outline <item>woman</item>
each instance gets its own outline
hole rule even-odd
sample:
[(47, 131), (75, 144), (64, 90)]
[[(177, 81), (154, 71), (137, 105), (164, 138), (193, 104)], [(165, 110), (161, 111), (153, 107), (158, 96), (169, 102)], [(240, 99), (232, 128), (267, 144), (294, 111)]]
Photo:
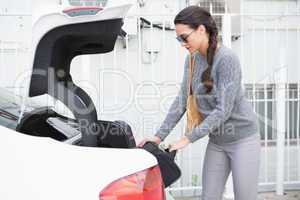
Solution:
[(197, 6), (191, 6), (184, 9), (176, 16), (174, 21), (176, 29), (177, 38), (182, 45), (189, 51), (190, 55), (186, 58), (184, 75), (180, 91), (173, 103), (165, 119), (160, 128), (154, 137), (150, 139), (145, 139), (138, 145), (141, 146), (147, 141), (153, 141), (158, 144), (165, 139), (184, 114), (186, 110), (188, 84), (189, 56), (193, 56), (195, 61), (192, 79), (192, 90), (196, 97), (199, 112), (203, 114), (204, 118), (203, 122), (192, 130), (190, 134), (184, 136), (176, 142), (171, 145), (171, 150), (179, 150), (209, 134), (209, 142), (207, 146), (204, 162), (202, 178), (202, 184), (203, 188), (202, 197), (203, 200), (221, 200), (227, 178), (232, 171), (235, 200), (255, 200), (257, 197), (257, 189), (259, 168), (260, 146), (260, 137), (258, 131), (257, 119), (252, 107), (245, 97), (241, 82), (241, 67), (238, 58), (232, 50), (218, 43), (218, 32), (216, 24), (209, 12)]

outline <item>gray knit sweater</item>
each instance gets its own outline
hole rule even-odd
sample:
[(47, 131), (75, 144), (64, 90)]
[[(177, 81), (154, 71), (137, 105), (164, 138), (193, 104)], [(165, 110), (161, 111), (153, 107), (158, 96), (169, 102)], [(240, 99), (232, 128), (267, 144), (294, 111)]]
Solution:
[[(201, 76), (207, 67), (207, 63), (206, 58), (199, 53), (195, 53), (195, 64), (192, 83), (193, 94), (197, 96), (197, 102), (199, 111), (204, 115), (205, 119), (201, 124), (192, 130), (191, 134), (187, 136), (190, 141), (193, 142), (209, 134), (210, 140), (214, 143), (219, 144), (230, 143), (249, 136), (253, 134), (258, 134), (258, 123), (257, 118), (250, 103), (246, 98), (241, 83), (241, 69), (238, 57), (235, 54), (232, 50), (222, 45), (217, 51), (214, 58), (211, 76), (214, 81), (214, 85), (212, 91), (206, 95), (206, 88), (201, 82)], [(189, 60), (188, 55), (185, 62), (183, 79), (179, 93), (172, 104), (164, 121), (156, 134), (160, 138), (164, 140), (182, 117), (186, 111), (188, 80)]]

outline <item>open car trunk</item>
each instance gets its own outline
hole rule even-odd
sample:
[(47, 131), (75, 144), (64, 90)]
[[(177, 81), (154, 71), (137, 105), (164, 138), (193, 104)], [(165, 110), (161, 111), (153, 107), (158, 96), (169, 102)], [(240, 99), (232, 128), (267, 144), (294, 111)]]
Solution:
[[(34, 136), (45, 137), (49, 137), (56, 140), (69, 144), (76, 145), (82, 145), (82, 134), (80, 130), (80, 126), (76, 120), (68, 118), (57, 113), (48, 107), (43, 107), (34, 110), (26, 114), (16, 128), (17, 131), (30, 135)], [(96, 125), (97, 123), (98, 134), (96, 139), (98, 147), (129, 148), (137, 146), (136, 145), (130, 126), (126, 122), (120, 121), (111, 121), (97, 120)]]
[[(73, 129), (75, 135), (79, 135), (78, 141), (71, 141), (80, 145), (93, 147), (98, 146), (125, 147), (135, 146), (134, 139), (126, 123), (98, 121), (96, 108), (90, 96), (73, 82), (70, 72), (71, 63), (73, 58), (80, 55), (106, 53), (113, 50), (117, 37), (120, 33), (123, 22), (122, 17), (114, 17), (108, 19), (104, 11), (101, 18), (101, 10), (96, 8), (97, 14), (93, 13), (92, 20), (86, 14), (87, 9), (95, 12), (95, 8), (88, 8), (80, 8), (69, 11), (64, 11), (65, 14), (59, 13), (42, 17), (35, 25), (36, 26), (33, 30), (37, 33), (35, 41), (33, 39), (32, 73), (29, 90), (29, 96), (32, 97), (47, 94), (62, 102), (71, 110), (75, 117), (75, 120), (67, 119), (48, 109), (37, 110), (26, 114), (18, 127), (19, 131), (53, 138), (62, 141), (69, 140), (68, 134), (58, 134), (57, 132), (64, 132), (66, 127), (62, 128), (56, 124), (62, 125), (60, 122), (65, 120)], [(52, 17), (55, 22), (58, 18), (65, 23), (57, 26), (45, 24)], [(125, 13), (129, 9), (128, 5), (114, 10), (114, 13)], [(113, 133), (110, 128), (116, 128), (119, 133)], [(99, 20), (96, 19), (99, 14)], [(39, 129), (34, 132), (33, 129)]]

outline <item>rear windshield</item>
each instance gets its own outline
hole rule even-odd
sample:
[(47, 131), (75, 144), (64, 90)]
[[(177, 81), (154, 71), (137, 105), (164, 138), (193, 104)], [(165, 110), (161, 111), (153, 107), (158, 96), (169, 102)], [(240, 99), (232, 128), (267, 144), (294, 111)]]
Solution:
[[(0, 125), (4, 126), (8, 128), (15, 129), (17, 125), (19, 116), (20, 116), (22, 102), (22, 98), (21, 97), (10, 92), (2, 88), (0, 88)], [(27, 103), (26, 107), (27, 111), (28, 109), (30, 110), (38, 106), (35, 106), (32, 102), (28, 104)]]

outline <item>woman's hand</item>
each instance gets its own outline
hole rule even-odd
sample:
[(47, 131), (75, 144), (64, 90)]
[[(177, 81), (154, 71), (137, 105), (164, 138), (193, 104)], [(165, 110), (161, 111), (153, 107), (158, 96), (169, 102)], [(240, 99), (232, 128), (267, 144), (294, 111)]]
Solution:
[(149, 141), (154, 142), (159, 145), (161, 143), (161, 139), (159, 137), (155, 136), (151, 137), (153, 138), (147, 138), (142, 140), (138, 145), (138, 147), (140, 147), (144, 146), (145, 143)]
[(190, 145), (190, 142), (188, 138), (184, 136), (185, 137), (183, 137), (178, 141), (170, 145), (169, 151), (172, 152), (170, 151), (179, 150), (185, 148), (189, 143)]

